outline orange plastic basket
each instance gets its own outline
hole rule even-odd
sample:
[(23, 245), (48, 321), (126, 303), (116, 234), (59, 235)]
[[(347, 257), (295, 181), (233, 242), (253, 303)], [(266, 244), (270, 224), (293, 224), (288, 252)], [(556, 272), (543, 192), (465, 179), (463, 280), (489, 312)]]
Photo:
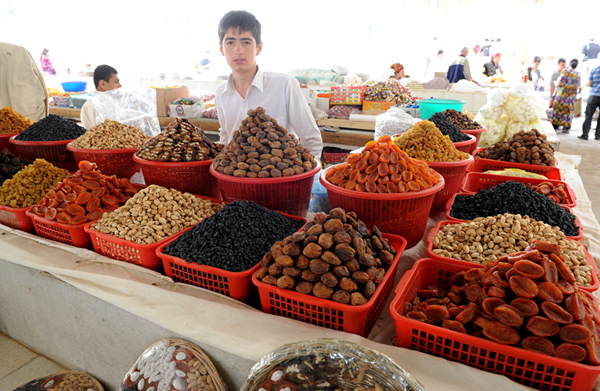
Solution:
[[(90, 226), (98, 220), (84, 224), (84, 231), (89, 234), (95, 252), (113, 259), (130, 263), (150, 269), (159, 272), (163, 272), (163, 262), (156, 253), (156, 249), (162, 244), (174, 237), (192, 228), (191, 226), (173, 235), (151, 244), (141, 244), (97, 231), (93, 230)], [(214, 198), (204, 197), (198, 197), (204, 199), (208, 199), (213, 202), (218, 203), (223, 202)]]
[(14, 145), (9, 142), (9, 139), (14, 136), (18, 135), (18, 133), (12, 133), (8, 134), (0, 134), (0, 151), (5, 150), (3, 149), (8, 148), (9, 152), (10, 152), (16, 155), (16, 149)]
[(73, 147), (70, 142), (65, 148), (72, 152), (77, 163), (83, 160), (93, 162), (97, 164), (99, 170), (106, 175), (115, 175), (119, 178), (130, 178), (137, 170), (137, 165), (133, 160), (133, 156), (138, 148), (116, 149), (86, 149)]
[(32, 213), (31, 213), (29, 209), (25, 212), (32, 220), (36, 232), (38, 236), (77, 247), (86, 248), (91, 248), (91, 239), (89, 234), (84, 231), (84, 224), (74, 225), (69, 225), (45, 219), (45, 218)]
[(482, 134), (486, 129), (487, 128), (483, 127), (479, 129), (465, 129), (461, 130), (463, 133), (471, 135), (475, 137), (476, 141), (471, 145), (470, 144), (470, 149), (467, 153), (471, 153), (476, 150), (482, 135)]
[(592, 390), (600, 372), (600, 366), (587, 365), (532, 352), (518, 347), (504, 345), (490, 340), (457, 332), (441, 327), (410, 319), (401, 314), (404, 306), (414, 298), (418, 290), (426, 287), (433, 283), (446, 289), (449, 285), (449, 279), (453, 274), (471, 267), (452, 261), (442, 261), (425, 258), (416, 261), (412, 268), (404, 274), (396, 290), (396, 294), (390, 306), (390, 312), (395, 321), (397, 346), (417, 351), (463, 364), (489, 372), (505, 376), (516, 382), (536, 389), (570, 391)]
[(220, 199), (219, 191), (216, 178), (209, 173), (209, 169), (212, 164), (213, 160), (198, 161), (190, 162), (160, 162), (143, 159), (134, 154), (133, 159), (141, 168), (145, 181), (147, 185), (154, 184), (169, 188), (173, 188), (182, 192), (187, 192), (196, 195), (201, 195), (217, 199)]
[[(170, 277), (175, 281), (189, 284), (213, 291), (246, 303), (250, 302), (254, 288), (252, 281), (252, 276), (260, 267), (260, 261), (250, 269), (240, 272), (234, 272), (206, 265), (201, 265), (195, 262), (189, 262), (183, 259), (169, 255), (163, 253), (164, 248), (177, 239), (186, 231), (183, 231), (162, 242), (156, 249), (156, 254), (162, 261), (166, 275)], [(305, 218), (297, 216), (293, 216), (286, 213), (278, 212), (283, 215), (300, 221), (307, 222)]]
[[(437, 222), (435, 227), (431, 229), (427, 237), (426, 244), (426, 250), (429, 257), (437, 260), (446, 261), (451, 260), (475, 267), (484, 266), (464, 260), (458, 260), (451, 258), (440, 256), (433, 252), (433, 244), (436, 234), (446, 225), (459, 223), (462, 221), (448, 220), (447, 220)], [(592, 280), (590, 286), (579, 286), (581, 290), (592, 292), (596, 291), (600, 286), (600, 282), (598, 278), (598, 268), (592, 256), (580, 242), (576, 242), (581, 246), (584, 252), (587, 263), (592, 267), (591, 276)]]
[(294, 216), (307, 216), (312, 193), (312, 188), (315, 175), (322, 169), (317, 162), (316, 168), (303, 173), (285, 177), (273, 178), (241, 178), (223, 174), (211, 167), (210, 172), (216, 179), (223, 199), (227, 201), (242, 200), (254, 201), (260, 205), (272, 210), (284, 212)]
[(475, 149), (476, 149), (477, 141), (474, 135), (467, 135), (469, 136), (469, 140), (464, 141), (456, 142), (453, 143), (456, 148), (460, 151), (467, 153), (469, 153)]
[[(578, 234), (574, 236), (564, 235), (569, 239), (577, 241), (581, 240), (583, 237), (583, 228), (582, 223), (578, 216), (573, 212), (572, 208), (563, 205), (559, 205), (566, 209), (570, 212), (575, 216), (574, 222), (578, 229)], [(452, 221), (459, 222), (464, 222), (467, 221), (463, 219), (459, 219), (455, 217), (451, 216), (451, 210), (455, 199), (458, 194), (454, 194), (448, 201), (446, 207), (445, 215), (447, 219)], [(464, 195), (472, 195), (476, 193), (465, 193)]]
[(323, 171), (320, 176), (320, 182), (327, 190), (330, 206), (332, 208), (340, 207), (347, 211), (354, 211), (369, 228), (375, 225), (382, 231), (402, 236), (406, 239), (408, 248), (415, 246), (423, 237), (432, 205), (435, 197), (445, 186), (444, 177), (438, 173), (439, 182), (430, 188), (416, 192), (390, 194), (368, 193), (345, 189), (334, 185), (325, 179), (328, 170), (336, 166), (332, 166)]
[(441, 212), (445, 210), (449, 199), (454, 195), (459, 192), (463, 184), (467, 171), (468, 166), (473, 163), (473, 157), (469, 155), (468, 159), (460, 161), (443, 162), (431, 161), (426, 161), (429, 167), (439, 173), (444, 177), (445, 184), (442, 190), (435, 195), (431, 209), (431, 213)]
[(358, 306), (347, 305), (286, 289), (276, 287), (259, 281), (255, 272), (252, 276), (252, 281), (258, 288), (263, 312), (278, 315), (332, 329), (343, 331), (368, 337), (386, 303), (393, 286), (397, 267), (400, 257), (406, 247), (407, 241), (400, 236), (383, 233), (383, 236), (389, 240), (389, 244), (395, 248), (397, 253), (383, 280), (379, 285), (371, 298), (366, 304)]
[(55, 166), (74, 172), (78, 170), (77, 163), (72, 152), (67, 149), (66, 145), (74, 140), (44, 141), (23, 141), (15, 139), (16, 135), (9, 138), (9, 142), (14, 145), (16, 152), (15, 154), (29, 161), (33, 162), (38, 158), (44, 159)]
[(520, 177), (500, 175), (480, 173), (481, 172), (471, 172), (466, 174), (466, 177), (462, 187), (462, 192), (467, 193), (477, 193), (479, 190), (491, 188), (499, 184), (510, 180), (526, 184), (530, 186), (539, 184), (543, 182), (549, 182), (556, 186), (561, 183), (564, 187), (567, 195), (566, 201), (568, 202), (559, 205), (571, 208), (576, 207), (576, 195), (573, 189), (569, 186), (567, 182), (559, 180)]
[(21, 230), (30, 233), (34, 233), (35, 231), (31, 217), (27, 216), (26, 211), (30, 208), (14, 208), (2, 205), (0, 205), (0, 223), (9, 227)]

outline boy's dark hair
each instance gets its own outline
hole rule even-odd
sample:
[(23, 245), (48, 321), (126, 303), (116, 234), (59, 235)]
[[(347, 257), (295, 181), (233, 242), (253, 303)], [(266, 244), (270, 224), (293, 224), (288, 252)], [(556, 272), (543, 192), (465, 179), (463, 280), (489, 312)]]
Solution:
[(566, 63), (566, 59), (564, 58), (559, 58), (558, 60), (558, 64), (565, 63)]
[(99, 84), (101, 80), (108, 82), (113, 74), (118, 74), (117, 70), (114, 68), (108, 65), (101, 65), (95, 68), (93, 78), (95, 87), (98, 88)]
[(235, 32), (244, 32), (249, 31), (255, 39), (257, 46), (261, 41), (261, 25), (254, 15), (246, 11), (230, 11), (222, 17), (218, 27), (219, 41), (222, 45), (225, 33), (231, 28)]
[(570, 66), (572, 69), (576, 69), (578, 65), (579, 62), (578, 59), (572, 59), (570, 62)]

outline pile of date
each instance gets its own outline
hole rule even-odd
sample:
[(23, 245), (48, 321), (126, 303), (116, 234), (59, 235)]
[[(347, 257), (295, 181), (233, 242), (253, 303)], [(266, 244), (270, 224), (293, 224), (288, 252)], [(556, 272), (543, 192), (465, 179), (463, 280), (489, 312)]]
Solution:
[(527, 350), (576, 362), (585, 362), (592, 365), (600, 365), (600, 314), (592, 298), (578, 287), (572, 273), (561, 256), (561, 246), (540, 241), (533, 241), (526, 250), (503, 257), (489, 263), (483, 268), (474, 268), (458, 272), (451, 276), (448, 287), (430, 285), (425, 289), (418, 290), (416, 298), (406, 304), (403, 313), (408, 318), (440, 326), (458, 332), (489, 339), (502, 344), (519, 346)]

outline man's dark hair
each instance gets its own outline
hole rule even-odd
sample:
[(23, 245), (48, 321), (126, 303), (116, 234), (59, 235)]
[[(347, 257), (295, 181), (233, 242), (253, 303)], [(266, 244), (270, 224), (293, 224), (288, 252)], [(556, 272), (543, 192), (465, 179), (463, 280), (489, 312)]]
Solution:
[(558, 60), (558, 64), (565, 63), (566, 63), (566, 59), (564, 58), (559, 58)]
[(537, 56), (536, 55), (533, 59), (534, 64), (536, 62), (541, 62), (542, 58), (541, 60), (541, 57)]
[(578, 59), (573, 59), (570, 61), (570, 65), (571, 69), (576, 69), (578, 65), (579, 62)]
[(95, 87), (98, 88), (99, 84), (101, 80), (108, 82), (113, 74), (118, 74), (117, 70), (114, 68), (108, 65), (101, 65), (95, 68), (93, 78)]
[(247, 31), (251, 33), (255, 40), (257, 45), (261, 42), (261, 25), (254, 15), (246, 11), (231, 11), (225, 14), (219, 23), (218, 29), (219, 41), (222, 44), (226, 32), (231, 29), (236, 33), (241, 33)]

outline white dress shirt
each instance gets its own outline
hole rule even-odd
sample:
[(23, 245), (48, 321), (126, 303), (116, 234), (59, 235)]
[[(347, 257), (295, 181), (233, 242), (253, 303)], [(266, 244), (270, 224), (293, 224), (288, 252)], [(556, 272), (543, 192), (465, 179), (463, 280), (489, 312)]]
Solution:
[(316, 159), (320, 159), (323, 146), (321, 134), (307, 102), (301, 91), (298, 81), (291, 76), (284, 73), (264, 72), (259, 69), (244, 98), (235, 90), (233, 75), (229, 77), (228, 81), (217, 88), (215, 102), (220, 125), (220, 142), (226, 144), (230, 141), (233, 134), (239, 127), (243, 119), (248, 117), (247, 113), (249, 109), (255, 109), (260, 106), (264, 108), (267, 114), (277, 120), (279, 125), (296, 135), (303, 146), (309, 149)]
[[(83, 127), (87, 130), (96, 125), (97, 123), (95, 106), (90, 97), (83, 105), (80, 113), (80, 119)], [(92, 94), (92, 96), (101, 92), (97, 91), (94, 91)]]

